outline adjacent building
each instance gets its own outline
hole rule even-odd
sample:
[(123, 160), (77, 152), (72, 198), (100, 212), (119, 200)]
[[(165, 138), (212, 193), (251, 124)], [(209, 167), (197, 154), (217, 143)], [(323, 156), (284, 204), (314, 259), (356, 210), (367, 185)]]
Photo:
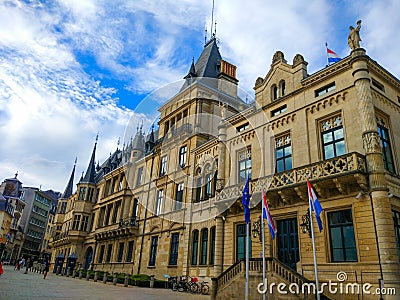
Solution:
[[(96, 141), (86, 173), (77, 184), (77, 191), (73, 194), (71, 180), (67, 185), (68, 193), (59, 202), (55, 218), (57, 233), (51, 241), (53, 258), (60, 254), (66, 257), (75, 253), (82, 268), (115, 272), (154, 274), (161, 280), (166, 273), (171, 276), (188, 275), (205, 279), (213, 278), (217, 299), (243, 298), (246, 227), (243, 216), (242, 193), (246, 179), (250, 178), (251, 210), (251, 232), (250, 243), (252, 300), (260, 298), (255, 289), (261, 281), (260, 240), (261, 193), (264, 189), (277, 229), (275, 240), (266, 229), (266, 252), (268, 267), (268, 279), (277, 283), (306, 282), (315, 280), (310, 232), (307, 180), (312, 184), (323, 207), (323, 231), (319, 233), (315, 222), (316, 251), (321, 283), (336, 280), (338, 271), (346, 272), (348, 282), (371, 283), (375, 288), (382, 279), (386, 287), (400, 288), (400, 159), (400, 81), (366, 54), (365, 49), (357, 48), (342, 60), (313, 74), (308, 74), (306, 60), (298, 53), (289, 64), (280, 50), (275, 53), (269, 70), (255, 81), (255, 103), (248, 104), (237, 96), (236, 67), (222, 59), (215, 38), (207, 42), (197, 62), (192, 64), (180, 91), (159, 108), (160, 116), (157, 130), (145, 135), (140, 128), (130, 145), (117, 150), (100, 166), (95, 166)], [(343, 295), (328, 295), (335, 300)], [(349, 299), (357, 299), (357, 295), (348, 295)]]

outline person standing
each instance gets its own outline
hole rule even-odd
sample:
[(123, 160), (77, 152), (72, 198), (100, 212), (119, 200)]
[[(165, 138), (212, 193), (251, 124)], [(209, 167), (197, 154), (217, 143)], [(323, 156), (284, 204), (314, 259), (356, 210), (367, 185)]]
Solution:
[(28, 272), (28, 267), (29, 269), (31, 259), (29, 258), (28, 258), (25, 263), (25, 270), (24, 274), (27, 274)]
[(0, 262), (0, 277), (1, 279), (1, 275), (4, 273), (3, 266), (4, 259), (1, 259)]
[(44, 279), (46, 279), (46, 277), (49, 271), (49, 262), (47, 261), (45, 261), (44, 274), (43, 280)]

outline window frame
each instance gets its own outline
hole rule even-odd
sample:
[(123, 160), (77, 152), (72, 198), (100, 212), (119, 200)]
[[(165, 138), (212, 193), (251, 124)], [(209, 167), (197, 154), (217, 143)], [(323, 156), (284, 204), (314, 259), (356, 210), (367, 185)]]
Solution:
[(157, 190), (157, 195), (155, 209), (155, 213), (156, 215), (160, 215), (162, 212), (162, 205), (163, 201), (164, 193), (163, 189), (159, 189), (161, 190)]
[(207, 265), (208, 249), (208, 228), (203, 228), (201, 231), (201, 235), (200, 242), (201, 240), (200, 249), (200, 256), (199, 265), (203, 265), (201, 266)]
[(187, 145), (182, 145), (184, 146), (180, 147), (179, 152), (179, 166), (182, 168), (186, 166), (187, 158)]
[[(242, 183), (246, 181), (248, 177), (250, 180), (252, 176), (252, 157), (251, 148), (247, 148), (244, 150), (242, 150), (238, 152), (238, 183)], [(244, 169), (241, 169), (241, 165), (242, 161), (244, 164)], [(241, 177), (241, 173), (244, 173), (245, 177)], [(242, 159), (241, 155), (244, 155)]]
[[(384, 165), (385, 170), (392, 174), (395, 174), (396, 170), (395, 166), (395, 162), (393, 159), (393, 154), (391, 142), (390, 137), (390, 133), (389, 128), (388, 128), (382, 124), (378, 123), (377, 126), (378, 130), (378, 134), (380, 138), (380, 143), (382, 150), (382, 157)], [(390, 162), (387, 160), (390, 159)]]
[(156, 265), (157, 250), (158, 246), (158, 236), (153, 236), (151, 239), (150, 252), (148, 266), (151, 267), (155, 267)]
[(191, 261), (191, 265), (197, 265), (198, 263), (199, 237), (199, 230), (195, 229), (192, 233), (192, 252)]
[(174, 209), (175, 211), (181, 209), (182, 209), (183, 198), (184, 190), (184, 183), (182, 182), (178, 183), (177, 182), (176, 189), (176, 193), (175, 198)]
[(169, 265), (177, 265), (178, 261), (179, 249), (179, 238), (180, 234), (178, 233), (172, 233), (171, 238), (170, 248), (169, 261)]
[(167, 170), (167, 155), (165, 155), (161, 157), (160, 162), (160, 169), (159, 176), (164, 176), (166, 174)]

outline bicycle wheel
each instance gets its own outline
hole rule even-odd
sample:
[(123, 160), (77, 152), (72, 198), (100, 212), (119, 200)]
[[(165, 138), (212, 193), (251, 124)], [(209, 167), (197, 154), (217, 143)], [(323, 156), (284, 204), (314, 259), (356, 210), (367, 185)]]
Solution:
[(185, 284), (179, 283), (177, 288), (179, 292), (183, 292), (185, 288), (184, 285)]
[(192, 283), (190, 286), (190, 292), (193, 293), (197, 293), (198, 291), (198, 287), (196, 283)]
[(202, 290), (201, 288), (201, 293), (204, 295), (208, 295), (209, 293), (209, 286), (207, 285), (203, 285)]

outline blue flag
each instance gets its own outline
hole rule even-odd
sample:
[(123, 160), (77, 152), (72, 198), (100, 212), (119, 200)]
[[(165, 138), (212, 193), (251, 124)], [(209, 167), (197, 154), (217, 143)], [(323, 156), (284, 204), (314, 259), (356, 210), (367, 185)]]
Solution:
[(249, 205), (250, 201), (249, 186), (249, 178), (247, 178), (245, 185), (243, 189), (242, 198), (242, 203), (244, 207), (244, 216), (246, 224), (249, 223), (250, 223), (250, 210)]
[(322, 210), (323, 210), (321, 205), (310, 183), (307, 178), (308, 192), (309, 199), (311, 210), (315, 212), (315, 214), (319, 229), (320, 232), (322, 232), (323, 228), (321, 217)]

